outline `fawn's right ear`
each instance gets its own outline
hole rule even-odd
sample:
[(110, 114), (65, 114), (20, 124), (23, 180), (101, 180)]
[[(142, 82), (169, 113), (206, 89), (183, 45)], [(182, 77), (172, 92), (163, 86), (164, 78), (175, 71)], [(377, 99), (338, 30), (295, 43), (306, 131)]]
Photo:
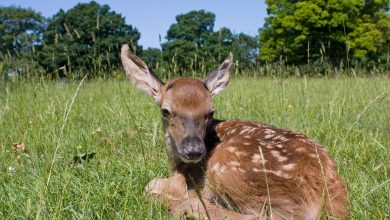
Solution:
[(121, 60), (126, 74), (135, 86), (136, 86), (140, 89), (146, 92), (154, 97), (157, 102), (163, 83), (147, 66), (141, 59), (131, 52), (128, 45), (124, 44), (121, 49)]

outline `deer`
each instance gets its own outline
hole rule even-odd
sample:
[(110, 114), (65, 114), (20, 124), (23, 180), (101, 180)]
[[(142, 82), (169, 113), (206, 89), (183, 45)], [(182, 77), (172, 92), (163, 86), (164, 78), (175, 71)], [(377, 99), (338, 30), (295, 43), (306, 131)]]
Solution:
[(170, 216), (191, 217), (203, 219), (317, 219), (325, 216), (344, 219), (348, 216), (348, 197), (346, 184), (339, 175), (335, 162), (328, 154), (326, 148), (301, 133), (251, 121), (239, 120), (219, 120), (214, 118), (215, 107), (212, 99), (228, 86), (231, 74), (233, 56), (231, 52), (218, 68), (210, 73), (203, 79), (183, 77), (169, 80), (165, 83), (138, 57), (124, 44), (121, 49), (121, 61), (126, 75), (135, 86), (152, 96), (160, 109), (165, 137), (166, 150), (172, 171), (172, 177), (152, 179), (145, 187), (145, 193), (156, 199), (167, 203)]

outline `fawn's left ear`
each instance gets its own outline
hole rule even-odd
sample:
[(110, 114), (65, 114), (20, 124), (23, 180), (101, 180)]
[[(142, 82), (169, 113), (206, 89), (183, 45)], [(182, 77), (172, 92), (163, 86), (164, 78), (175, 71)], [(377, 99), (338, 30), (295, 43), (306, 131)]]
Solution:
[(231, 52), (230, 51), (229, 55), (223, 62), (219, 67), (218, 69), (214, 71), (207, 75), (205, 79), (203, 81), (206, 86), (213, 96), (214, 96), (224, 90), (227, 86), (229, 82), (231, 73), (231, 68), (233, 60), (233, 56)]
[(124, 44), (121, 49), (121, 60), (126, 74), (133, 83), (140, 89), (146, 92), (150, 95), (154, 97), (156, 102), (160, 93), (163, 83), (147, 66), (141, 59), (131, 52), (128, 45)]

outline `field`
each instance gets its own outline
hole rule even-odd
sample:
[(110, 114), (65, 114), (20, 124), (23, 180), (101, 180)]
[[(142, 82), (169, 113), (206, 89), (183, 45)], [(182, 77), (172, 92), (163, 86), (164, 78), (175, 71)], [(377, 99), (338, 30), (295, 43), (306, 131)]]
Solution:
[[(72, 218), (91, 219), (167, 219), (167, 210), (163, 204), (153, 202), (142, 194), (143, 188), (151, 178), (168, 176), (170, 172), (165, 152), (159, 111), (152, 99), (134, 88), (127, 80), (85, 80), (78, 89), (81, 81), (65, 83), (40, 80), (22, 83), (0, 83), (0, 219), (68, 219)], [(351, 78), (342, 77), (314, 78), (234, 78), (228, 89), (216, 98), (217, 118), (230, 119), (236, 118), (253, 120), (302, 132), (326, 146), (337, 162), (339, 171), (348, 184), (351, 219), (390, 219), (390, 77), (383, 76), (367, 78), (363, 77)], [(18, 151), (13, 148), (13, 143), (25, 143), (26, 151)], [(92, 158), (83, 161), (82, 156)]]

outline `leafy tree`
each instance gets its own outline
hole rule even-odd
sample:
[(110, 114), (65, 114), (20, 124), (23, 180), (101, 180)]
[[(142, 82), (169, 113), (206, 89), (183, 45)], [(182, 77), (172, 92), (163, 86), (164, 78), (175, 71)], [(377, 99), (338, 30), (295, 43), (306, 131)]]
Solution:
[(232, 45), (233, 49), (232, 50), (234, 54), (235, 60), (239, 61), (239, 66), (242, 68), (249, 68), (254, 66), (252, 65), (256, 64), (256, 62), (258, 54), (258, 37), (254, 37), (241, 33), (236, 36), (236, 37)]
[(124, 43), (130, 43), (134, 51), (140, 52), (141, 48), (138, 44), (140, 34), (137, 29), (125, 23), (124, 17), (111, 10), (108, 5), (100, 5), (93, 1), (89, 3), (80, 3), (66, 12), (61, 10), (50, 19), (47, 30), (45, 32), (45, 45), (40, 54), (40, 60), (42, 65), (52, 72), (61, 69), (64, 73), (68, 73), (75, 69), (83, 69), (95, 73), (108, 70), (119, 65), (119, 55), (120, 46)]
[(38, 13), (31, 9), (27, 9), (16, 7), (0, 7), (0, 52), (4, 54), (9, 52), (12, 56), (16, 53), (30, 51), (32, 47), (39, 44), (42, 36), (41, 35), (45, 27), (45, 22), (44, 18)]
[(167, 33), (167, 42), (162, 44), (163, 59), (170, 64), (170, 69), (175, 73), (179, 72), (184, 73), (189, 71), (194, 72), (200, 71), (204, 73), (211, 70), (225, 58), (229, 52), (233, 52), (239, 64), (242, 68), (252, 65), (257, 55), (257, 39), (244, 34), (235, 35), (227, 28), (224, 27), (214, 32), (215, 14), (201, 10), (199, 11), (192, 11), (185, 14), (179, 15), (176, 18), (177, 23), (171, 25)]
[(388, 33), (389, 27), (388, 4), (387, 0), (366, 1), (358, 0), (347, 0), (343, 1), (335, 0), (310, 0), (300, 1), (278, 0), (267, 0), (269, 16), (260, 32), (260, 60), (267, 61), (277, 60), (281, 58), (288, 63), (309, 63), (313, 60), (318, 59), (329, 59), (336, 68), (351, 55), (355, 58), (362, 58), (368, 55), (375, 57), (382, 48), (389, 48)]
[(166, 36), (167, 42), (162, 45), (162, 50), (164, 54), (164, 59), (169, 63), (171, 63), (171, 68), (175, 73), (179, 71), (181, 72), (199, 70), (204, 63), (205, 50), (204, 46), (207, 44), (210, 37), (213, 33), (215, 14), (201, 10), (199, 11), (192, 11), (188, 13), (176, 16), (177, 24), (172, 24), (168, 31)]
[(162, 52), (160, 49), (154, 48), (147, 48), (147, 49), (142, 51), (141, 57), (145, 62), (147, 65), (153, 69), (157, 69), (164, 65), (162, 57)]

